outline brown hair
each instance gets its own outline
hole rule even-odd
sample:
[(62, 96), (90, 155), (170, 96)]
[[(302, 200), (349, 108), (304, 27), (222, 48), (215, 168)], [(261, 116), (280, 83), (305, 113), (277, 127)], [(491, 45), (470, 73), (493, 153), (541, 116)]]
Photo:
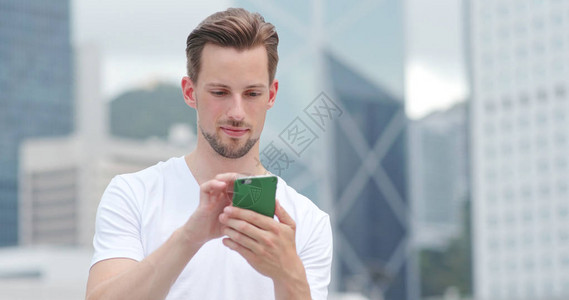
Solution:
[(265, 22), (264, 18), (258, 13), (253, 13), (241, 8), (230, 8), (225, 11), (218, 12), (211, 15), (199, 24), (190, 34), (187, 39), (186, 55), (187, 59), (187, 72), (189, 77), (195, 82), (197, 82), (201, 64), (201, 56), (203, 48), (208, 42), (223, 47), (232, 47), (238, 50), (244, 50), (253, 48), (257, 46), (263, 45), (267, 51), (268, 63), (269, 83), (273, 82), (275, 76), (278, 60), (278, 53), (277, 49), (279, 40), (275, 27), (271, 23)]

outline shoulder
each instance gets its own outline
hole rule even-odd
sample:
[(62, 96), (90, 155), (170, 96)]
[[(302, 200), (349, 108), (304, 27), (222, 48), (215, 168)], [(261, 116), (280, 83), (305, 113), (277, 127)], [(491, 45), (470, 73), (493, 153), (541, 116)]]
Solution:
[(329, 217), (328, 214), (323, 211), (313, 202), (310, 199), (296, 191), (293, 187), (289, 186), (284, 179), (278, 177), (277, 194), (276, 196), (283, 207), (297, 223), (306, 221), (315, 222), (328, 221)]
[(116, 177), (112, 179), (119, 184), (125, 184), (133, 188), (147, 188), (152, 186), (158, 184), (164, 180), (164, 178), (172, 174), (176, 171), (181, 159), (183, 162), (183, 157), (174, 157), (165, 161), (161, 161), (154, 165), (139, 171), (131, 173), (127, 173), (115, 176)]
[[(296, 224), (296, 244), (298, 253), (306, 267), (311, 269), (318, 265), (318, 259), (323, 259), (324, 263), (319, 265), (325, 269), (329, 267), (332, 255), (333, 241), (330, 219), (329, 215), (321, 209), (307, 197), (299, 193), (279, 177), (277, 192), (277, 198), (287, 213), (292, 217)], [(323, 270), (324, 274), (329, 271)], [(315, 263), (314, 258), (318, 258)], [(316, 273), (323, 273), (319, 271)]]
[(118, 175), (113, 178), (107, 187), (100, 202), (104, 202), (109, 199), (116, 199), (111, 202), (115, 202), (117, 198), (121, 198), (127, 202), (132, 202), (140, 207), (143, 203), (149, 194), (155, 193), (164, 187), (164, 181), (178, 168), (179, 160), (183, 160), (183, 158), (175, 157), (163, 162), (159, 162), (154, 165), (139, 171), (131, 173), (127, 173)]
[(180, 161), (184, 161), (184, 157), (174, 157), (165, 161), (161, 161), (152, 166), (146, 168), (137, 172), (129, 173), (118, 175), (126, 180), (140, 180), (151, 181), (161, 177), (174, 171), (179, 167)]

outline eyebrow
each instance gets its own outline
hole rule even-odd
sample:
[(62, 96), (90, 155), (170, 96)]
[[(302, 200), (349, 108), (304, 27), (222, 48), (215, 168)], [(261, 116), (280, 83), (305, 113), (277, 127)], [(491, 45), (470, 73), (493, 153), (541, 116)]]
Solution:
[[(216, 87), (221, 88), (232, 89), (227, 85), (219, 83), (208, 83), (204, 86), (207, 88), (212, 87)], [(257, 83), (259, 84), (254, 84), (246, 86), (246, 89), (255, 88), (266, 88), (266, 85), (261, 83)]]

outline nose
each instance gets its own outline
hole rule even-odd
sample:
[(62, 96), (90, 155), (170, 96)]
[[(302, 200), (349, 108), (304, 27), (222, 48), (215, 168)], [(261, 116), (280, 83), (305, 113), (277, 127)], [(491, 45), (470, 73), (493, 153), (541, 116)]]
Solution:
[(234, 120), (239, 121), (243, 120), (245, 116), (244, 105), (242, 97), (240, 95), (236, 95), (230, 102), (230, 106), (228, 109), (227, 114), (228, 118)]

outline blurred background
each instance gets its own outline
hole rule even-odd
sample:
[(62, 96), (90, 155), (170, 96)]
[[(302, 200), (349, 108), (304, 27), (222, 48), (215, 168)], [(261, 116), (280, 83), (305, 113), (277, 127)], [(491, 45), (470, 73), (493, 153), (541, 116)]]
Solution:
[[(330, 299), (569, 299), (569, 94), (569, 0), (356, 0), (269, 1), (253, 0), (220, 1), (0, 0), (0, 299), (83, 299), (91, 255), (95, 213), (102, 193), (113, 175), (136, 171), (192, 150), (195, 142), (195, 112), (184, 104), (179, 83), (185, 72), (185, 43), (188, 33), (209, 14), (233, 6), (256, 11), (276, 26), (280, 37), (279, 92), (261, 140), (261, 162), (330, 214), (334, 233), (334, 257)], [(302, 129), (304, 144), (289, 138), (291, 128)]]

